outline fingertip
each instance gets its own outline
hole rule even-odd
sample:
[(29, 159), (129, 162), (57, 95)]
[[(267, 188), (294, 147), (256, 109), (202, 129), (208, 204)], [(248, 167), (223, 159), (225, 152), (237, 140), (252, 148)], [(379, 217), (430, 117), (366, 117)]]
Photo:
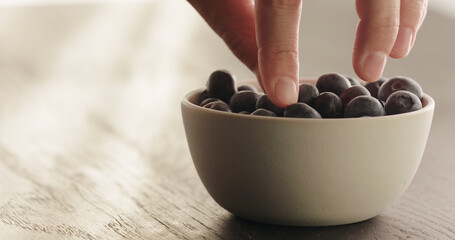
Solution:
[(368, 54), (363, 61), (358, 61), (357, 62), (355, 58), (353, 62), (355, 73), (363, 80), (368, 82), (372, 82), (376, 81), (382, 77), (383, 73), (387, 60), (387, 54), (382, 51), (377, 51)]
[(292, 104), (297, 102), (298, 96), (298, 86), (297, 82), (293, 79), (289, 77), (279, 77), (275, 82), (273, 87), (272, 94), (269, 96), (272, 101), (276, 105), (280, 107), (284, 108)]
[(400, 27), (398, 34), (392, 49), (390, 53), (390, 57), (399, 59), (402, 58), (406, 57), (409, 53), (410, 52), (414, 37), (414, 32), (411, 28), (407, 27)]
[(364, 62), (364, 70), (366, 75), (369, 80), (375, 81), (379, 79), (382, 75), (386, 64), (387, 59), (387, 55), (383, 52), (382, 51), (378, 51), (376, 52), (370, 53), (366, 58)]

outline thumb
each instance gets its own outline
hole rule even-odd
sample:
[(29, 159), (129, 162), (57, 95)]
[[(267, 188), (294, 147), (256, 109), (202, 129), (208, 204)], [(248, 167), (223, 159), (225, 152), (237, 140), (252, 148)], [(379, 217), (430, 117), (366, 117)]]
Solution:
[(273, 103), (281, 107), (285, 107), (296, 102), (298, 98), (299, 60), (298, 39), (299, 27), (302, 5), (302, 0), (256, 0), (255, 6), (256, 35), (258, 47), (258, 61), (260, 78), (263, 86)]

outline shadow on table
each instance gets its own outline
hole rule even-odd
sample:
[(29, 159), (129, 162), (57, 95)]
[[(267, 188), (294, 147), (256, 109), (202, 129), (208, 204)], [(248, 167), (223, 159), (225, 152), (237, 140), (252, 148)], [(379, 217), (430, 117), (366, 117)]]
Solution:
[(380, 216), (362, 222), (345, 225), (326, 227), (294, 227), (274, 225), (259, 223), (247, 220), (231, 215), (226, 221), (221, 230), (221, 237), (225, 239), (379, 239), (378, 232), (378, 228), (383, 223)]

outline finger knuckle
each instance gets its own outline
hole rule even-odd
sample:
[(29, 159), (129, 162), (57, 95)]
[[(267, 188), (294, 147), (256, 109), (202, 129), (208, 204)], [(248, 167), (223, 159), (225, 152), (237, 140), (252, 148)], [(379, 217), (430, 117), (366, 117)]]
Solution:
[(387, 17), (380, 17), (370, 20), (369, 20), (368, 25), (370, 30), (370, 31), (377, 32), (384, 34), (391, 33), (389, 34), (395, 35), (398, 31), (400, 23), (398, 18), (386, 16)]
[(271, 60), (280, 61), (291, 61), (293, 62), (298, 61), (299, 53), (298, 48), (293, 46), (270, 46), (266, 47), (261, 49), (261, 50), (266, 53), (267, 57), (271, 59)]
[(404, 16), (408, 18), (412, 21), (417, 25), (420, 21), (421, 19), (425, 17), (426, 13), (427, 5), (427, 0), (402, 0), (401, 5), (401, 12), (405, 11), (405, 15)]
[(426, 0), (401, 0), (401, 6), (406, 8), (409, 10), (415, 11), (418, 12), (422, 12), (423, 9), (426, 8), (427, 2)]

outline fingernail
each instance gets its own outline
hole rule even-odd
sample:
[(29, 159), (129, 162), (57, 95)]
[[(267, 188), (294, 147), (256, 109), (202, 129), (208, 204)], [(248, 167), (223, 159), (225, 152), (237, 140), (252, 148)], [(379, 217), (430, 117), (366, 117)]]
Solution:
[(274, 93), (277, 98), (282, 102), (289, 105), (297, 101), (297, 90), (295, 82), (292, 79), (288, 77), (282, 77), (278, 79), (277, 80), (274, 87)]
[(379, 52), (374, 52), (369, 54), (365, 60), (364, 65), (364, 70), (368, 77), (372, 80), (377, 80), (381, 77), (387, 60), (387, 56), (384, 52), (378, 51)]
[(411, 47), (413, 36), (413, 32), (411, 28), (404, 27), (406, 28), (400, 28), (392, 51), (401, 56), (407, 56), (409, 52)]

